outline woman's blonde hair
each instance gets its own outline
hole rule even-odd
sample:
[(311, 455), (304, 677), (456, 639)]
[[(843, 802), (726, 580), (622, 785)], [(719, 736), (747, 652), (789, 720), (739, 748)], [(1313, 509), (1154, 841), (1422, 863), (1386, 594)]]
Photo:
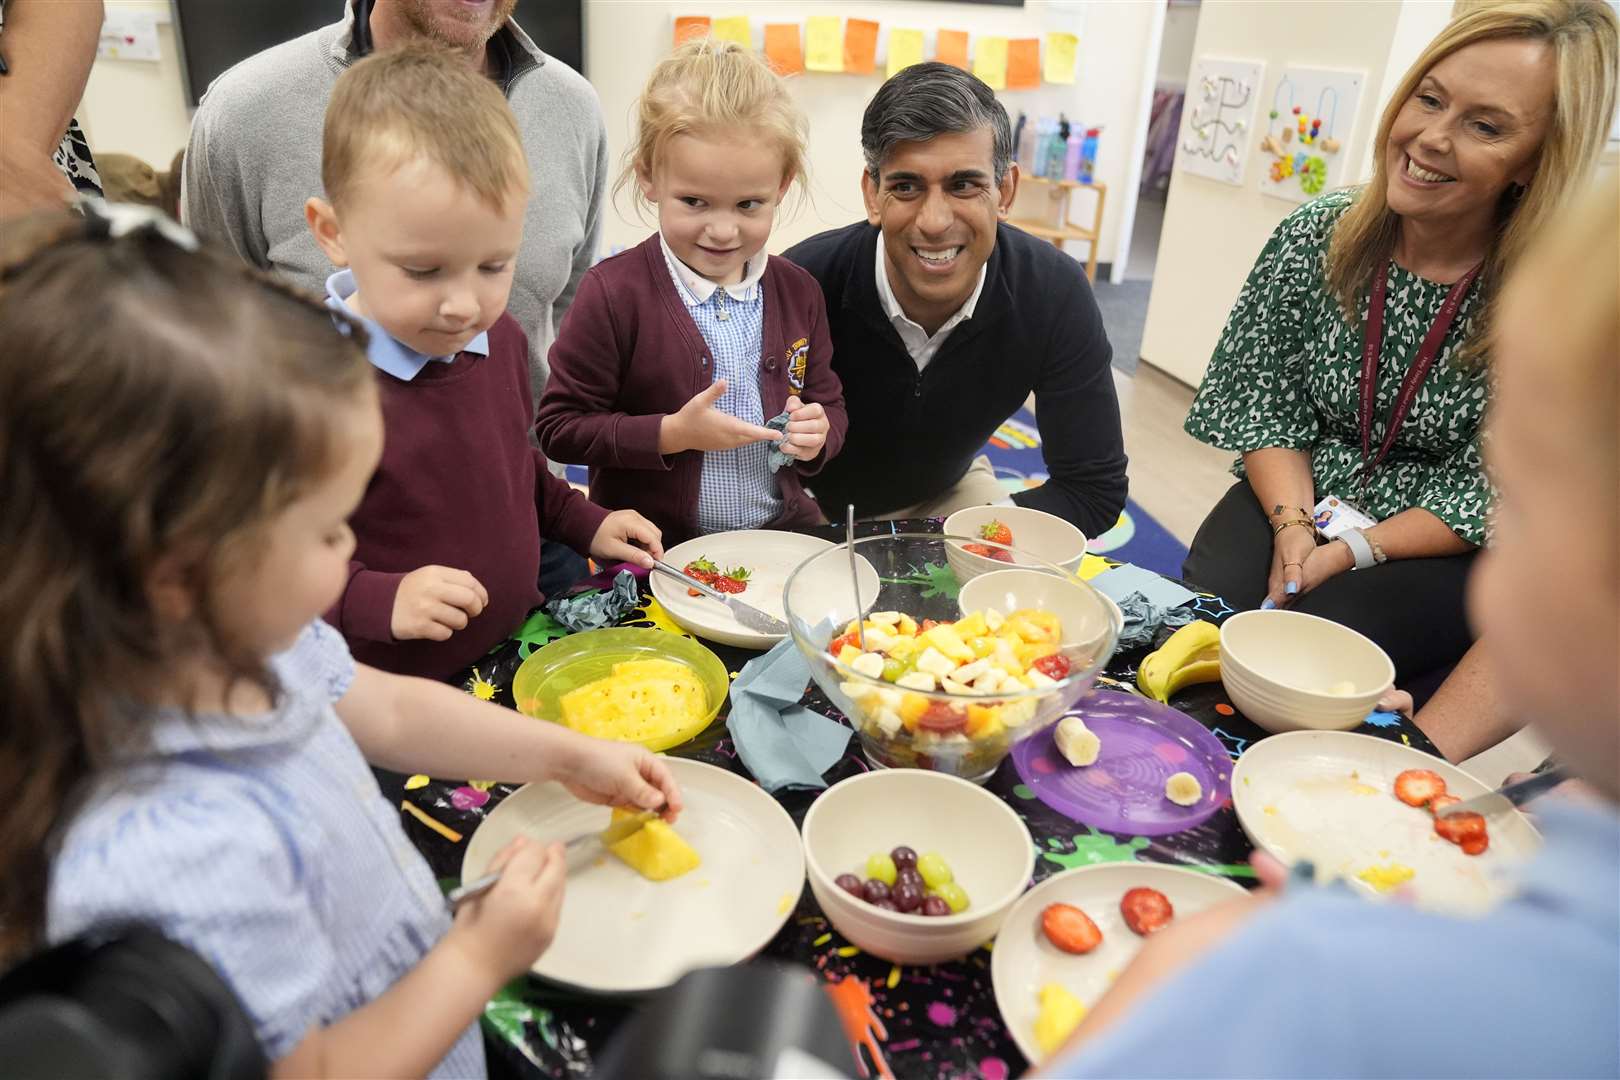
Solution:
[[(44, 924), (49, 838), (67, 818), (76, 789), (103, 765), (108, 749), (140, 735), (144, 716), (129, 701), (190, 649), (214, 655), (231, 676), (275, 689), (263, 662), (223, 632), (217, 598), (233, 570), (258, 559), (267, 523), (345, 459), (347, 439), (341, 410), (375, 392), (361, 328), (309, 297), (219, 252), (189, 250), (152, 226), (113, 236), (105, 217), (62, 214), (6, 222), (0, 233), (0, 537), (0, 608), (8, 620), (0, 649), (0, 789), (23, 808), (0, 832), (0, 958), (35, 944)], [(147, 583), (163, 561), (173, 561), (196, 599), (196, 623), (178, 629), (155, 608)]]
[(1397, 116), (1434, 65), (1461, 49), (1483, 41), (1521, 38), (1547, 42), (1553, 52), (1557, 69), (1553, 118), (1539, 152), (1531, 182), (1519, 200), (1504, 196), (1497, 231), (1479, 281), (1484, 304), (1475, 317), (1472, 334), (1458, 357), (1465, 363), (1479, 363), (1483, 358), (1498, 288), (1518, 255), (1590, 176), (1605, 141), (1616, 101), (1617, 21), (1614, 12), (1600, 0), (1503, 0), (1466, 4), (1414, 62), (1385, 107), (1376, 132), (1373, 176), (1335, 226), (1327, 257), (1327, 283), (1348, 319), (1357, 324), (1373, 278), (1389, 260), (1398, 231), (1398, 217), (1387, 205), (1388, 171), (1384, 152)]
[[(1612, 174), (1589, 192), (1529, 247), (1504, 286), (1503, 300), (1516, 319), (1537, 318), (1556, 308), (1557, 318), (1545, 320), (1538, 335), (1545, 347), (1533, 358), (1538, 378), (1561, 391), (1556, 399), (1583, 408), (1584, 414), (1561, 418), (1560, 423), (1575, 434), (1582, 448), (1578, 461), (1572, 459), (1568, 467), (1583, 471), (1595, 496), (1580, 509), (1584, 526), (1613, 537), (1620, 527), (1620, 417), (1620, 241), (1620, 183)], [(1611, 544), (1611, 572), (1620, 567), (1620, 554)]]
[(740, 132), (760, 129), (782, 154), (783, 179), (798, 183), (802, 193), (807, 179), (807, 120), (790, 96), (784, 82), (761, 56), (735, 43), (703, 38), (686, 41), (655, 66), (637, 102), (636, 134), (625, 154), (623, 165), (615, 186), (615, 197), (627, 187), (634, 191), (638, 212), (644, 205), (637, 178), (654, 175), (671, 139), (684, 134), (707, 135)]

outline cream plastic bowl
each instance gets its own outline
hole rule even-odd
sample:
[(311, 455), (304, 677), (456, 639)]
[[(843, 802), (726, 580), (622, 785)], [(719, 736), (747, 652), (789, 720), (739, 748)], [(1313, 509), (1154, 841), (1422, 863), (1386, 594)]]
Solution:
[[(899, 964), (931, 964), (964, 957), (994, 937), (1012, 906), (1028, 886), (1034, 867), (1034, 843), (1023, 821), (1000, 798), (969, 782), (939, 773), (904, 769), (869, 772), (834, 785), (813, 802), (803, 821), (802, 835), (811, 890), (834, 927), (856, 947)], [(934, 917), (885, 911), (854, 897), (834, 884), (839, 875), (851, 872), (864, 879), (867, 856), (904, 844), (921, 854), (941, 854), (970, 899), (969, 907), (961, 913)]]
[(1359, 726), (1393, 684), (1395, 666), (1380, 646), (1356, 631), (1321, 617), (1285, 610), (1255, 610), (1234, 615), (1222, 625), (1220, 637), (1221, 680), (1234, 705), (1253, 722), (1273, 733), (1300, 730), (1346, 730)]
[(981, 526), (998, 519), (1012, 531), (1013, 539), (1009, 549), (1011, 563), (968, 552), (959, 543), (953, 542), (947, 547), (947, 559), (952, 570), (963, 584), (979, 574), (1005, 569), (1010, 565), (1035, 565), (1023, 553), (1056, 565), (1070, 574), (1078, 570), (1088, 542), (1084, 533), (1066, 520), (1041, 511), (1017, 506), (986, 505), (964, 508), (945, 518), (943, 534), (979, 538)]

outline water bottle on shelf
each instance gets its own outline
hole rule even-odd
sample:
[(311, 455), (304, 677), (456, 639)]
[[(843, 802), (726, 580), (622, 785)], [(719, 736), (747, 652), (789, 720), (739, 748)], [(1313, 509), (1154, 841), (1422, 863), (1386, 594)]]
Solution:
[(1057, 128), (1048, 144), (1043, 174), (1049, 180), (1055, 181), (1063, 179), (1064, 165), (1071, 128), (1066, 118), (1060, 114)]
[(1084, 183), (1092, 183), (1094, 178), (1100, 127), (1088, 129), (1081, 145), (1078, 166), (1078, 179)]
[(1037, 122), (1031, 122), (1025, 113), (1020, 112), (1014, 134), (1015, 159), (1023, 170), (1031, 168), (1033, 160)]
[(1064, 180), (1073, 181), (1078, 179), (1079, 167), (1083, 139), (1080, 129), (1072, 129), (1066, 143), (1063, 176)]

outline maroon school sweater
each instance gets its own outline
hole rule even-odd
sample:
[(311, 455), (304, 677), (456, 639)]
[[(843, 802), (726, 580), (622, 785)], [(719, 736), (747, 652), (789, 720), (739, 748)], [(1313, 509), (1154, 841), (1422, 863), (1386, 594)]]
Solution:
[[(537, 585), (542, 535), (584, 552), (607, 513), (551, 473), (528, 439), (533, 412), (525, 335), (511, 315), (504, 315), (489, 329), (489, 356), (461, 352), (452, 363), (431, 362), (410, 382), (376, 370), (385, 429), (383, 457), (351, 522), (357, 542), (346, 590), (325, 618), (344, 634), (357, 661), (390, 671), (442, 679), (461, 671), (503, 640), (541, 600)], [(393, 640), (390, 620), (399, 583), (407, 573), (430, 564), (468, 571), (489, 593), (489, 606), (446, 642)]]
[[(535, 425), (541, 445), (551, 459), (590, 466), (590, 499), (604, 507), (636, 509), (660, 527), (666, 548), (695, 534), (703, 453), (691, 450), (668, 456), (658, 453), (658, 432), (663, 416), (674, 413), (715, 379), (707, 345), (675, 288), (656, 233), (642, 244), (601, 262), (585, 274), (549, 354), (550, 372)], [(768, 527), (783, 528), (818, 522), (821, 511), (803, 489), (802, 477), (812, 476), (842, 448), (847, 422), (840, 381), (831, 366), (832, 349), (822, 293), (815, 279), (791, 262), (773, 256), (760, 280), (765, 293), (759, 386), (764, 417), (780, 414), (790, 393), (824, 407), (830, 427), (823, 451), (811, 461), (789, 464), (776, 473), (784, 511)]]

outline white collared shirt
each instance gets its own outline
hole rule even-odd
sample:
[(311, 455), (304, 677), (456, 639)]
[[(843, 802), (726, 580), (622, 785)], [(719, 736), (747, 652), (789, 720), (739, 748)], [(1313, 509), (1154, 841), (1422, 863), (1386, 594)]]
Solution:
[(929, 364), (951, 332), (962, 322), (972, 317), (985, 282), (987, 266), (982, 266), (974, 290), (960, 309), (948, 318), (932, 336), (905, 314), (894, 294), (888, 274), (889, 267), (883, 238), (879, 235), (876, 247), (876, 283), (882, 309), (898, 333), (920, 372)]
[[(660, 231), (659, 236), (661, 249), (671, 274), (677, 284), (691, 295), (699, 305), (707, 303), (715, 291), (722, 286), (697, 273), (677, 258)], [(745, 264), (743, 276), (739, 282), (723, 286), (726, 293), (734, 300), (745, 302), (752, 300), (766, 267), (768, 256), (763, 250)]]

